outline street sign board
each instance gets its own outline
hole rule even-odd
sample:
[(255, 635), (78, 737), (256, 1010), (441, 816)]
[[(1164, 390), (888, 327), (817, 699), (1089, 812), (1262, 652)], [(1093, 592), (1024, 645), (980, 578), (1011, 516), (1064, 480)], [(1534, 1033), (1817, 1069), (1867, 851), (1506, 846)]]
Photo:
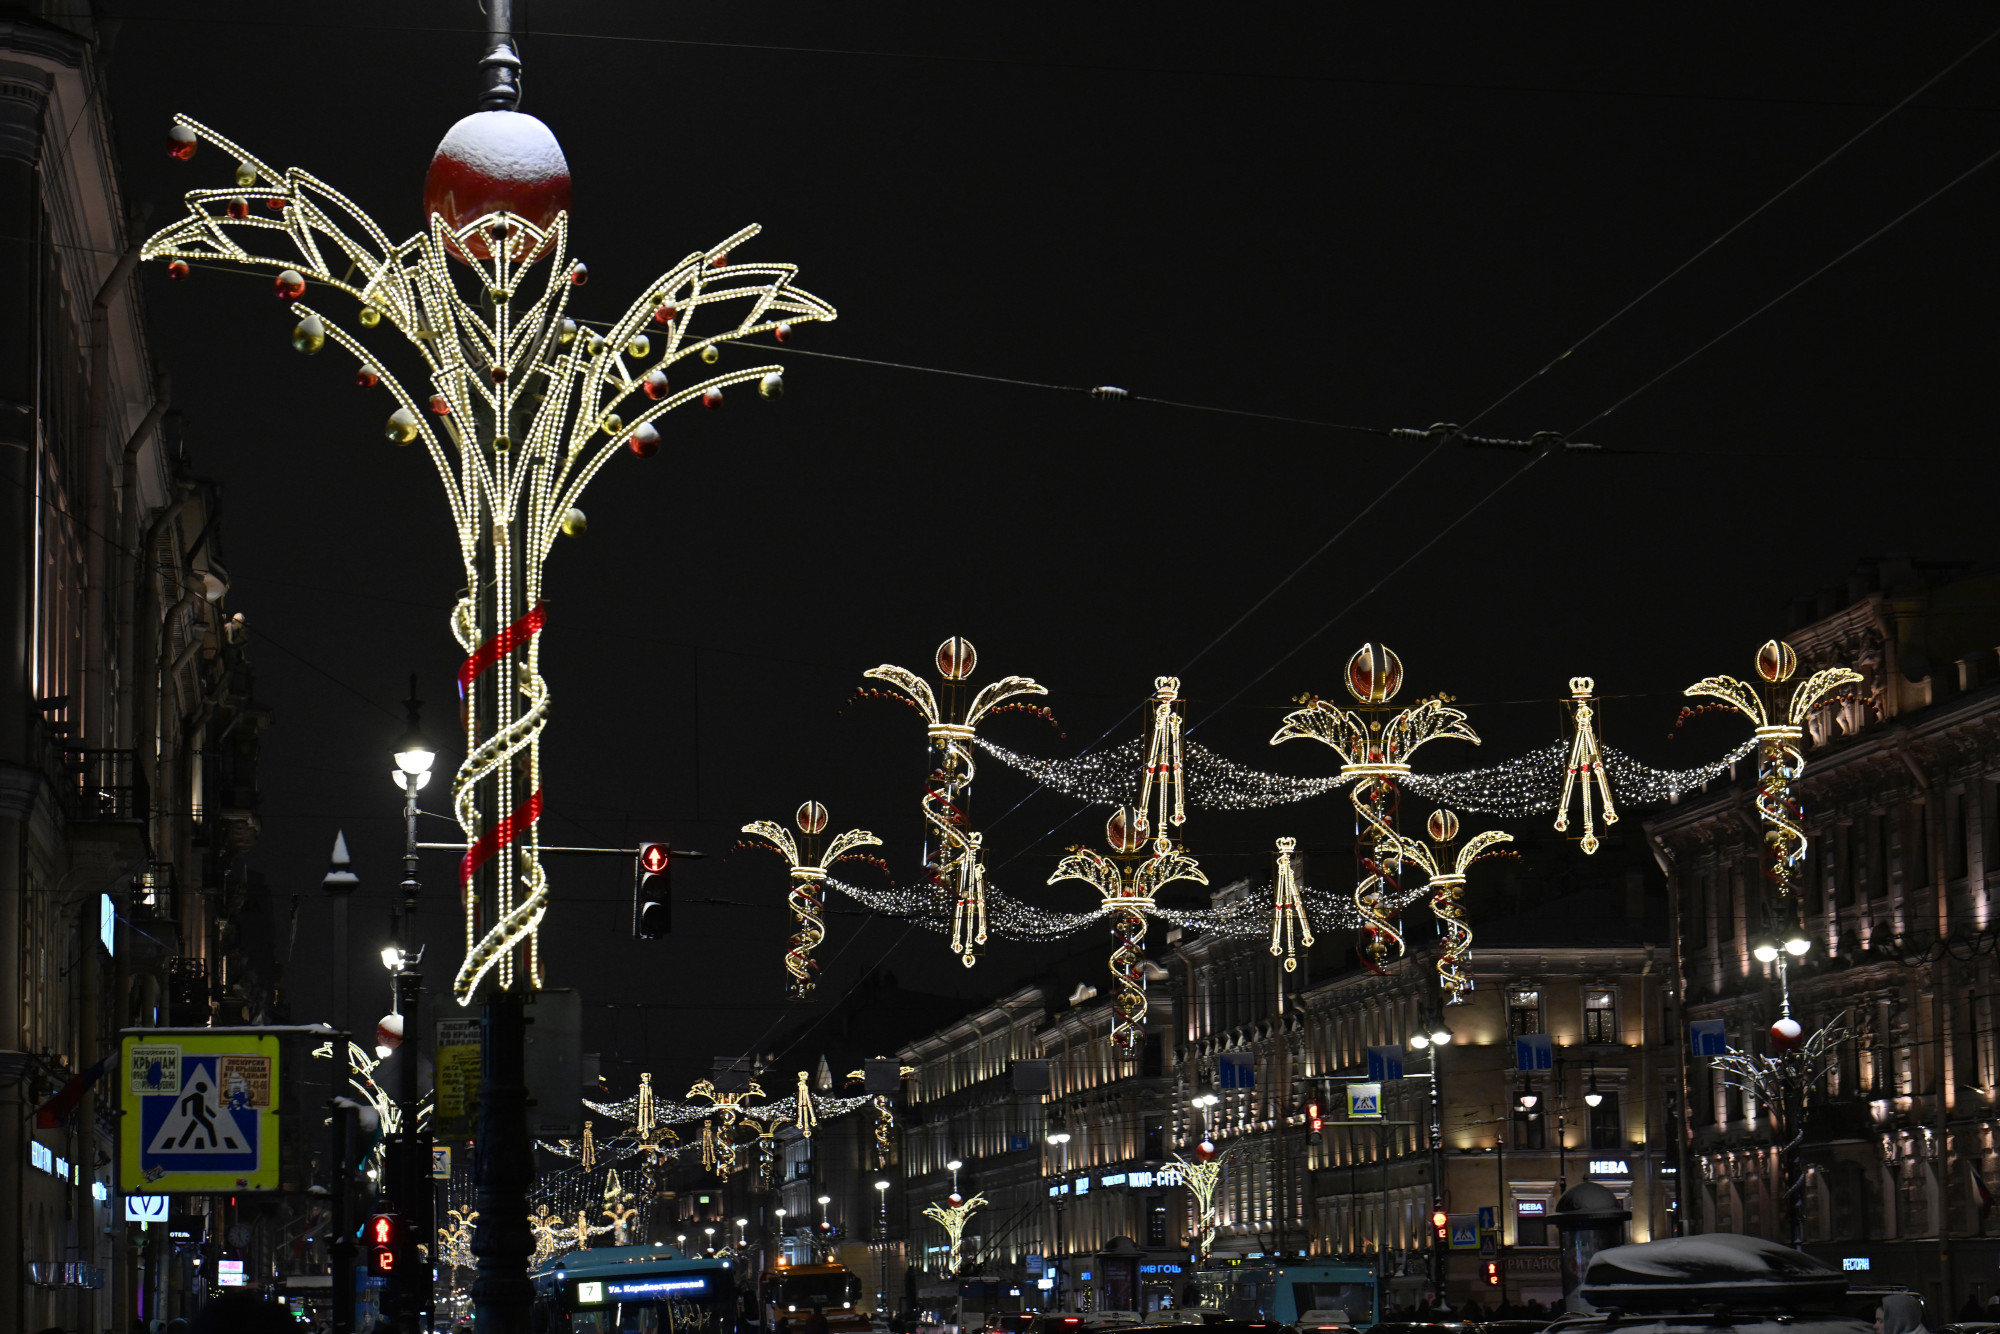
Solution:
[(1384, 1082), (1404, 1078), (1404, 1048), (1399, 1044), (1368, 1046), (1366, 1054), (1369, 1081)]
[(452, 1153), (450, 1145), (433, 1146), (432, 1151), (431, 1176), (433, 1180), (448, 1181), (452, 1173)]
[(124, 1198), (124, 1219), (129, 1222), (150, 1223), (154, 1222), (165, 1223), (169, 1220), (170, 1202), (169, 1196), (150, 1194), (126, 1194)]
[(475, 1134), (477, 1105), (480, 1082), (481, 1025), (478, 1019), (445, 1019), (437, 1022), (434, 1055), (436, 1098), (432, 1133), (438, 1138), (453, 1140), (469, 1139)]
[(1381, 1099), (1381, 1084), (1377, 1082), (1357, 1082), (1346, 1085), (1347, 1112), (1349, 1119), (1378, 1119), (1382, 1118)]
[(120, 1187), (129, 1193), (162, 1194), (279, 1189), (280, 1044), (277, 1036), (248, 1029), (215, 1029), (123, 1036), (121, 1058)]
[(1496, 1229), (1482, 1227), (1479, 1232), (1479, 1251), (1482, 1258), (1490, 1259), (1497, 1258), (1499, 1252), (1498, 1245), (1498, 1233)]
[(1478, 1249), (1479, 1241), (1476, 1214), (1449, 1214), (1447, 1220), (1449, 1248), (1454, 1251)]
[(1492, 1206), (1482, 1206), (1477, 1209), (1478, 1219), (1478, 1225), (1481, 1230), (1492, 1230), (1497, 1227), (1496, 1208)]

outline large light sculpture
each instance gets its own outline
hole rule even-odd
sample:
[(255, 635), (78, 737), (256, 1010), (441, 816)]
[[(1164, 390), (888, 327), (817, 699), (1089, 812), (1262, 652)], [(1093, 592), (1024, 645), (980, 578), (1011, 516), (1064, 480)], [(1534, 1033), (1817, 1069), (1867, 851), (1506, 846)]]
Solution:
[[(738, 262), (736, 252), (760, 230), (750, 226), (668, 268), (599, 333), (567, 314), (589, 271), (568, 254), (569, 167), (546, 125), (521, 113), (509, 0), (487, 0), (489, 31), (479, 111), (454, 125), (438, 149), (425, 184), (425, 230), (399, 242), (344, 195), (300, 169), (277, 169), (197, 122), (177, 116), (168, 136), (171, 155), (189, 159), (204, 141), (236, 163), (231, 187), (190, 191), (187, 216), (148, 239), (140, 253), (184, 279), (195, 262), (269, 270), (277, 298), (293, 307), (292, 345), (310, 355), (335, 342), (358, 361), (357, 383), (392, 399), (386, 432), (397, 444), (421, 444), (443, 482), (458, 539), (467, 594), (454, 606), (449, 626), (467, 656), (459, 673), (467, 748), (451, 797), (468, 846), (459, 868), (466, 957), (452, 985), (457, 1001), (469, 1005), (485, 979), (487, 1068), (481, 1107), (480, 1270), (472, 1291), (483, 1329), (525, 1329), (529, 1302), (526, 1192), (533, 1175), (522, 1069), (523, 993), (542, 982), (537, 930), (549, 902), (536, 831), (544, 803), (539, 759), (551, 698), (539, 668), (543, 564), (557, 538), (585, 531), (580, 499), (589, 482), (621, 451), (648, 457), (659, 449), (658, 419), (689, 402), (720, 408), (728, 387), (754, 381), (767, 398), (784, 392), (779, 366), (761, 365), (707, 374), (675, 389), (671, 375), (691, 357), (713, 366), (726, 342), (769, 331), (782, 341), (792, 324), (834, 318), (834, 308), (793, 286), (794, 265)], [(414, 348), (429, 384), (408, 388), (362, 340), (305, 296), (316, 288), (354, 300), (361, 335), (394, 330)], [(730, 306), (742, 307), (703, 331), (695, 327)]]
[(803, 849), (787, 829), (772, 820), (757, 821), (743, 826), (741, 832), (762, 839), (787, 860), (792, 881), (787, 899), (796, 925), (783, 962), (790, 977), (789, 991), (794, 997), (805, 998), (814, 990), (818, 966), (811, 954), (825, 937), (823, 883), (834, 863), (857, 847), (881, 846), (881, 840), (866, 830), (850, 830), (834, 836), (822, 854), (817, 843), (829, 820), (826, 807), (817, 801), (807, 801), (797, 809), (794, 820), (804, 837)]
[(927, 863), (935, 882), (955, 896), (950, 946), (967, 968), (973, 966), (987, 939), (985, 883), (980, 834), (968, 826), (967, 797), (976, 772), (973, 745), (979, 723), (1008, 700), (1025, 695), (1047, 695), (1046, 689), (1028, 677), (1008, 676), (981, 688), (966, 705), (961, 703), (965, 681), (976, 667), (977, 653), (968, 640), (953, 636), (939, 645), (934, 660), (944, 684), (942, 700), (928, 682), (903, 667), (885, 664), (866, 671), (863, 676), (894, 685), (926, 720), (930, 766), (921, 808), (937, 844), (927, 850)]
[(1303, 738), (1321, 741), (1342, 758), (1341, 778), (1353, 781), (1348, 793), (1357, 818), (1359, 874), (1352, 900), (1363, 921), (1364, 950), (1378, 969), (1392, 948), (1399, 957), (1405, 945), (1391, 913), (1406, 842), (1394, 828), (1400, 795), (1397, 779), (1410, 773), (1410, 757), (1428, 741), (1444, 738), (1480, 743), (1463, 713), (1435, 698), (1425, 699), (1386, 718), (1387, 706), (1403, 685), (1403, 664), (1387, 646), (1366, 644), (1349, 659), (1344, 683), (1368, 717), (1313, 696), (1301, 697), (1303, 707), (1287, 715), (1270, 744)]
[[(1108, 966), (1114, 982), (1111, 1046), (1126, 1053), (1135, 1050), (1142, 1037), (1148, 1009), (1144, 970), (1143, 943), (1160, 888), (1177, 880), (1208, 884), (1195, 859), (1178, 848), (1166, 830), (1185, 821), (1181, 742), (1182, 720), (1176, 707), (1180, 683), (1175, 677), (1158, 677), (1155, 683), (1155, 707), (1140, 785), (1140, 806), (1116, 809), (1106, 824), (1106, 837), (1118, 861), (1085, 847), (1072, 848), (1047, 883), (1078, 879), (1098, 890), (1116, 942)], [(1155, 831), (1150, 855), (1139, 861), (1149, 827)], [(1156, 801), (1157, 809), (1149, 820), (1146, 802)]]
[(1607, 826), (1618, 821), (1591, 705), (1594, 680), (1586, 675), (1570, 678), (1573, 736), (1561, 795), (1556, 805), (1555, 831), (1567, 832), (1572, 794), (1577, 795), (1582, 829), (1579, 846), (1586, 855), (1592, 855), (1600, 845), (1596, 833), (1592, 790), (1601, 801), (1604, 822)]
[(925, 1208), (923, 1215), (937, 1222), (946, 1230), (950, 1245), (945, 1268), (945, 1277), (957, 1276), (962, 1263), (962, 1238), (971, 1214), (989, 1202), (983, 1193), (964, 1199), (954, 1192), (945, 1204), (934, 1203)]
[(1299, 944), (1309, 949), (1315, 944), (1297, 872), (1296, 838), (1280, 836), (1276, 841), (1276, 859), (1273, 890), (1273, 911), (1269, 952), (1274, 956), (1282, 955), (1284, 972), (1296, 970), (1296, 952)]
[(1781, 895), (1790, 893), (1791, 882), (1809, 847), (1802, 824), (1802, 809), (1790, 787), (1807, 765), (1801, 748), (1805, 719), (1837, 689), (1863, 681), (1859, 673), (1844, 667), (1823, 668), (1794, 688), (1787, 703), (1778, 702), (1776, 687), (1790, 680), (1797, 668), (1796, 651), (1787, 643), (1770, 639), (1758, 651), (1755, 665), (1762, 689), (1728, 676), (1708, 677), (1685, 689), (1688, 697), (1714, 697), (1751, 720), (1759, 755), (1757, 809), (1766, 828), (1763, 871)]
[(1469, 867), (1497, 844), (1512, 841), (1512, 835), (1501, 831), (1486, 831), (1472, 837), (1453, 854), (1449, 846), (1456, 841), (1461, 826), (1455, 813), (1442, 809), (1432, 812), (1425, 825), (1432, 843), (1403, 839), (1403, 854), (1426, 873), (1432, 911), (1439, 924), (1442, 940), (1437, 965), (1440, 985), (1448, 1005), (1465, 1004), (1475, 986), (1469, 970), (1473, 934), (1466, 918), (1462, 897)]
[(735, 1128), (747, 1102), (753, 1097), (762, 1098), (767, 1096), (755, 1080), (748, 1081), (742, 1090), (721, 1091), (708, 1078), (696, 1082), (689, 1091), (689, 1098), (703, 1098), (711, 1104), (711, 1114), (703, 1123), (701, 1143), (703, 1169), (714, 1171), (719, 1178), (725, 1179), (738, 1170), (738, 1147), (735, 1141)]

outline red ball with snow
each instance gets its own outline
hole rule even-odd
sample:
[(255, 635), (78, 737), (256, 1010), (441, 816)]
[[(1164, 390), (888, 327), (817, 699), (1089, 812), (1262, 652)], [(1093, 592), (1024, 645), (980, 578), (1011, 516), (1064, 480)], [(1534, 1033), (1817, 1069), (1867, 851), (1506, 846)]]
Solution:
[[(552, 132), (538, 118), (512, 111), (479, 111), (460, 120), (449, 130), (435, 153), (425, 184), (425, 212), (442, 216), (447, 227), (456, 230), (489, 213), (513, 213), (543, 229), (570, 206), (571, 182), (568, 164)], [(483, 261), (492, 255), (485, 236), (476, 232), (462, 244), (472, 258)], [(517, 258), (524, 254), (529, 238), (522, 237)]]
[(1802, 1027), (1798, 1021), (1788, 1016), (1778, 1020), (1771, 1025), (1769, 1031), (1769, 1039), (1771, 1048), (1775, 1053), (1782, 1054), (1789, 1052), (1799, 1044), (1803, 1035)]

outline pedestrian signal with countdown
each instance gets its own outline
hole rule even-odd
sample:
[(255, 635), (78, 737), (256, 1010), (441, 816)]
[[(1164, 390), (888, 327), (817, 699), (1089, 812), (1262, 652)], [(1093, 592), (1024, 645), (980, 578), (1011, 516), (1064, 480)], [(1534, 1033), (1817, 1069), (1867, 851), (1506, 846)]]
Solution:
[(366, 1226), (365, 1235), (368, 1273), (372, 1276), (385, 1277), (396, 1273), (396, 1251), (400, 1236), (400, 1220), (393, 1214), (378, 1214), (370, 1218)]
[(1501, 1278), (1499, 1261), (1489, 1260), (1484, 1263), (1484, 1280), (1487, 1285), (1496, 1287), (1501, 1285)]
[(643, 843), (638, 847), (635, 894), (634, 935), (646, 939), (657, 938), (671, 931), (671, 885), (672, 851), (670, 843)]
[(1434, 1239), (1441, 1243), (1448, 1241), (1448, 1214), (1441, 1208), (1436, 1208), (1430, 1216)]
[(1318, 1134), (1322, 1132), (1323, 1126), (1323, 1118), (1320, 1103), (1310, 1103), (1307, 1107), (1307, 1121), (1309, 1133)]

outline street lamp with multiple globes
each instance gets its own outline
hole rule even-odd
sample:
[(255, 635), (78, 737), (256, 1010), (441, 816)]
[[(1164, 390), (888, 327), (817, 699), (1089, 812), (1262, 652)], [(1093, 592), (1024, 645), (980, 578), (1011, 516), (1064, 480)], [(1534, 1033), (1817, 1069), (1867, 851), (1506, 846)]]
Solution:
[[(187, 277), (191, 261), (273, 271), (277, 299), (293, 307), (292, 346), (310, 356), (333, 342), (357, 359), (357, 384), (395, 400), (385, 431), (396, 444), (420, 445), (446, 485), (467, 588), (449, 621), (466, 657), (459, 674), (467, 748), (451, 794), (467, 845), (460, 869), (465, 958), (452, 987), (459, 1004), (483, 1003), (474, 1308), (482, 1331), (526, 1334), (532, 1291), (526, 1265), (534, 1249), (526, 1198), (535, 1170), (523, 1063), (525, 995), (543, 982), (538, 930), (550, 896), (538, 855), (542, 743), (551, 697), (539, 669), (543, 566), (557, 538), (585, 532), (581, 493), (615, 457), (657, 453), (662, 415), (692, 402), (719, 409), (729, 386), (752, 381), (768, 399), (784, 391), (777, 365), (722, 371), (676, 389), (669, 380), (692, 357), (712, 366), (725, 343), (767, 331), (783, 342), (794, 324), (835, 318), (832, 306), (793, 286), (794, 265), (738, 262), (734, 252), (758, 233), (754, 225), (666, 270), (600, 334), (567, 313), (589, 272), (568, 253), (570, 179), (562, 150), (544, 123), (522, 113), (509, 0), (485, 0), (489, 26), (479, 110), (450, 129), (425, 180), (426, 230), (399, 243), (350, 200), (305, 171), (276, 168), (184, 115), (169, 130), (169, 153), (186, 160), (206, 141), (237, 164), (233, 187), (190, 191), (187, 216), (147, 240), (140, 257), (167, 260), (173, 277)], [(403, 336), (420, 356), (427, 385), (412, 393), (362, 341), (380, 326)], [(303, 299), (310, 290), (356, 301), (358, 336)], [(740, 301), (748, 308), (699, 333), (698, 319)], [(248, 245), (275, 240), (272, 255)]]
[[(1427, 1073), (1430, 1085), (1430, 1122), (1428, 1140), (1433, 1194), (1440, 1208), (1444, 1198), (1442, 1129), (1441, 1124), (1440, 1053), (1453, 1039), (1452, 1030), (1436, 1017), (1427, 1017), (1407, 1040), (1411, 1049), (1427, 1052), (1429, 1068)], [(1432, 1245), (1432, 1281), (1441, 1293), (1444, 1281), (1444, 1250)]]

